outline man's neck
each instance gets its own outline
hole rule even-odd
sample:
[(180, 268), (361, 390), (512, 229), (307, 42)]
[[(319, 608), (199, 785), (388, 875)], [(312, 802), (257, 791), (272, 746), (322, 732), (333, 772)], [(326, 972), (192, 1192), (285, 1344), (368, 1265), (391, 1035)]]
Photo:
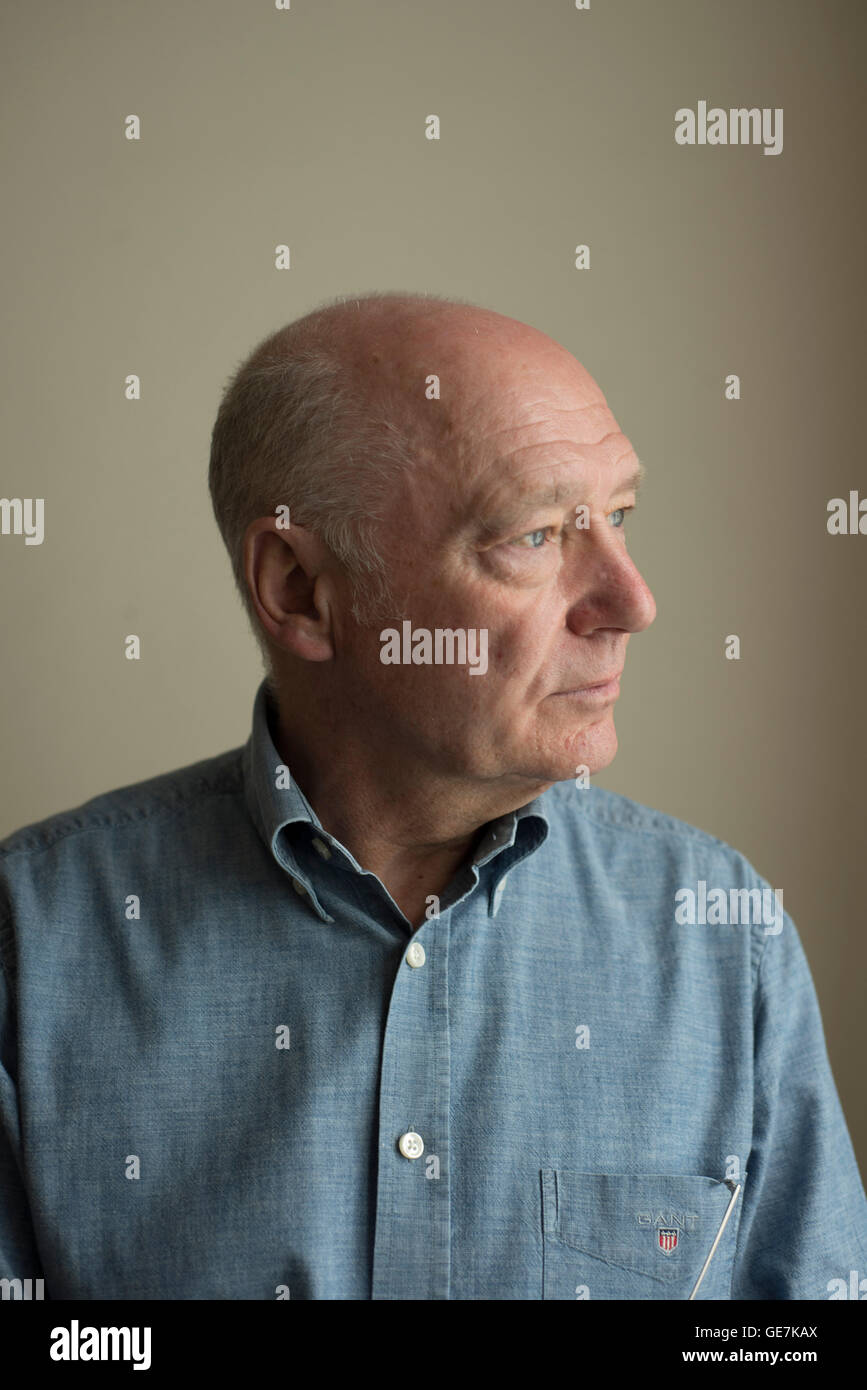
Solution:
[(523, 794), (495, 784), (477, 789), (409, 765), (406, 761), (388, 756), (384, 749), (374, 752), (368, 739), (320, 739), (301, 729), (284, 709), (273, 717), (272, 735), (281, 757), (326, 831), (349, 851), (364, 870), (376, 874), (411, 925), (421, 925), (430, 896), (442, 897), (461, 865), (469, 859), (487, 823), (529, 801), (542, 787)]

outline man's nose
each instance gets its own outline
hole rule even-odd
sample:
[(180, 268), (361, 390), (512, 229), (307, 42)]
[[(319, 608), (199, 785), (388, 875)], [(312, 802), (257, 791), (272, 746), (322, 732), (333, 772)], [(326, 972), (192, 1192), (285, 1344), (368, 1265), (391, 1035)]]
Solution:
[(609, 528), (609, 535), (590, 545), (576, 563), (572, 578), (576, 597), (570, 613), (569, 626), (582, 636), (597, 627), (613, 627), (632, 633), (647, 629), (656, 617), (656, 605), (652, 593), (625, 547), (622, 540), (611, 534), (616, 528)]

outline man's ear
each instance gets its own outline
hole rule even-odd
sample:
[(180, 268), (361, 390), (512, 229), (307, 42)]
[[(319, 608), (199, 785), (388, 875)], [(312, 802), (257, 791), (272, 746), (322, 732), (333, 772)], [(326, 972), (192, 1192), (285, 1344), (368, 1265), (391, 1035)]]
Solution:
[(276, 516), (264, 516), (250, 523), (244, 535), (244, 573), (252, 603), (261, 624), (273, 642), (288, 653), (308, 661), (327, 661), (334, 657), (334, 588), (330, 567), (334, 562), (326, 546), (309, 530), (293, 523), (286, 529), (279, 528)]

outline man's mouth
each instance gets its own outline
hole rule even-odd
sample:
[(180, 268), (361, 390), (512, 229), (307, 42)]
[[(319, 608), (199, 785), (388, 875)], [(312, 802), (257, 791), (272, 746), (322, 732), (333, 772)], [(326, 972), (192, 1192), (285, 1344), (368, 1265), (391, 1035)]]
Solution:
[(555, 693), (560, 696), (568, 696), (585, 699), (598, 699), (615, 698), (619, 693), (619, 681), (622, 673), (622, 669), (609, 677), (596, 682), (578, 687), (568, 688)]

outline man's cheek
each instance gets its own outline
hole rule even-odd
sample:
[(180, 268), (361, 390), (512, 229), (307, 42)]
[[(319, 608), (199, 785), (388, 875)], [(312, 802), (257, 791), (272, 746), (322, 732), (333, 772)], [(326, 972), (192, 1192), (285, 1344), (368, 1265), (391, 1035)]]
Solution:
[(538, 643), (538, 633), (521, 629), (501, 630), (490, 628), (487, 635), (488, 667), (500, 676), (527, 684), (533, 679), (544, 661), (544, 654)]

